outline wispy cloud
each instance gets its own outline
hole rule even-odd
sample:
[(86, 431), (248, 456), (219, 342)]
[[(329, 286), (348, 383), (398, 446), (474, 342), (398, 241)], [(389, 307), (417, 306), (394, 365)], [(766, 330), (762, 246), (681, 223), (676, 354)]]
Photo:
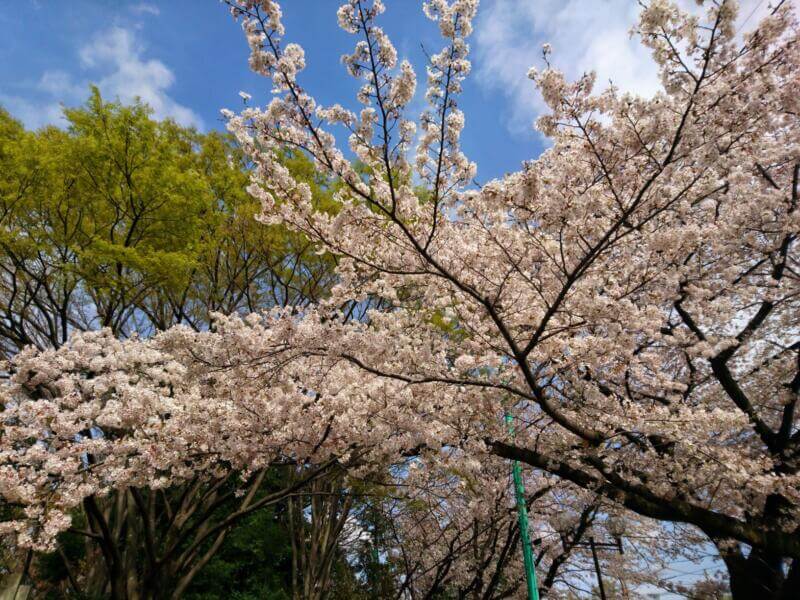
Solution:
[(5, 108), (16, 118), (21, 120), (27, 127), (34, 129), (51, 124), (62, 125), (66, 123), (62, 113), (63, 104), (71, 105), (81, 103), (88, 93), (88, 84), (75, 83), (69, 73), (58, 70), (51, 70), (44, 72), (38, 80), (31, 84), (25, 84), (20, 86), (24, 92), (16, 94), (0, 94), (0, 104)]
[(0, 102), (29, 127), (35, 128), (47, 124), (63, 124), (61, 104), (74, 105), (85, 101), (90, 83), (96, 85), (105, 97), (112, 99), (118, 98), (124, 102), (131, 102), (138, 97), (151, 106), (157, 118), (173, 118), (181, 125), (203, 127), (202, 119), (191, 109), (179, 103), (168, 93), (175, 80), (174, 74), (162, 61), (145, 57), (145, 50), (133, 31), (115, 26), (98, 34), (78, 50), (80, 72), (76, 75), (60, 70), (46, 71), (29, 89), (30, 94), (0, 95)]
[[(533, 121), (544, 111), (544, 105), (533, 84), (525, 75), (531, 66), (542, 66), (542, 44), (546, 42), (553, 46), (552, 63), (573, 80), (588, 71), (596, 71), (598, 88), (611, 82), (620, 89), (647, 96), (656, 92), (660, 86), (654, 63), (647, 49), (635, 38), (630, 38), (629, 31), (636, 22), (639, 9), (638, 3), (631, 0), (495, 0), (484, 5), (476, 27), (475, 42), (477, 81), (486, 89), (504, 96), (507, 102), (507, 126), (512, 133), (529, 132)], [(769, 0), (741, 0), (739, 24), (748, 29), (753, 27), (769, 8)], [(681, 0), (680, 4), (691, 9), (696, 4), (689, 0)]]
[(28, 128), (35, 129), (50, 124), (60, 125), (65, 123), (62, 113), (62, 108), (60, 104), (52, 101), (42, 102), (33, 101), (28, 97), (23, 96), (16, 94), (10, 94), (0, 93), (0, 106), (9, 111), (12, 116), (25, 124)]
[(147, 3), (141, 2), (143, 3), (136, 4), (130, 7), (131, 12), (138, 15), (145, 14), (149, 14), (155, 16), (160, 15), (160, 9), (155, 5)]
[(113, 27), (95, 38), (80, 50), (79, 56), (84, 67), (107, 73), (94, 81), (104, 94), (114, 97), (118, 97), (124, 102), (130, 102), (138, 97), (150, 105), (158, 118), (170, 117), (184, 125), (202, 126), (202, 119), (190, 109), (176, 102), (166, 91), (173, 85), (175, 78), (173, 72), (160, 60), (143, 58), (143, 49), (131, 31), (120, 27)]

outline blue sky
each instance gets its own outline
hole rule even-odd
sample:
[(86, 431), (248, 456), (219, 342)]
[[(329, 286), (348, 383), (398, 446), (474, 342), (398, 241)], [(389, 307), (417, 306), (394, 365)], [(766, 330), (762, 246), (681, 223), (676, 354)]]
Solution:
[[(136, 95), (151, 103), (159, 117), (169, 116), (204, 130), (223, 128), (219, 109), (241, 107), (240, 89), (252, 94), (254, 103), (266, 102), (270, 84), (247, 69), (247, 49), (240, 27), (217, 0), (30, 0), (0, 3), (0, 27), (7, 34), (0, 38), (0, 104), (32, 128), (51, 123), (62, 124), (60, 105), (75, 106), (85, 100), (90, 82), (98, 85), (105, 96), (129, 101)], [(525, 74), (530, 65), (540, 65), (540, 44), (550, 42), (554, 49), (553, 61), (573, 77), (588, 69), (598, 70), (598, 82), (614, 81), (619, 87), (651, 95), (658, 85), (648, 54), (626, 34), (636, 20), (636, 0), (483, 0), (472, 39), (473, 76), (466, 83), (461, 105), (468, 119), (463, 138), (465, 153), (479, 164), (478, 181), (484, 181), (518, 169), (522, 161), (535, 158), (547, 144), (530, 126), (544, 106)], [(338, 57), (352, 49), (355, 39), (335, 26), (338, 0), (287, 0), (282, 2), (287, 32), (285, 38), (305, 47), (308, 66), (300, 81), (323, 105), (338, 102), (352, 107), (356, 83), (345, 74)], [(435, 27), (422, 16), (420, 0), (384, 0), (388, 8), (381, 21), (402, 57), (412, 61), (420, 78), (424, 80), (424, 47), (431, 52), (442, 46)], [(765, 0), (743, 0), (741, 21), (752, 25), (767, 6)], [(416, 114), (423, 108), (422, 89), (411, 107)]]

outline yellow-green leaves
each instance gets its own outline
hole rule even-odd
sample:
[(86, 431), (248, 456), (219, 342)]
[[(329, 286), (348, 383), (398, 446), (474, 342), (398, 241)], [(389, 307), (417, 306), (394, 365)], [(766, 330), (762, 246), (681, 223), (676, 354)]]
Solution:
[[(0, 344), (7, 355), (24, 345), (57, 346), (74, 330), (110, 327), (120, 336), (163, 329), (179, 321), (201, 329), (209, 326), (211, 312), (253, 311), (276, 305), (308, 302), (325, 293), (332, 280), (333, 258), (318, 255), (304, 238), (279, 226), (265, 226), (254, 219), (261, 207), (245, 190), (249, 180), (248, 163), (229, 135), (216, 132), (203, 134), (170, 121), (154, 121), (150, 108), (140, 102), (129, 106), (104, 100), (95, 88), (84, 106), (65, 110), (67, 130), (50, 127), (32, 133), (0, 109), (0, 316)], [(334, 212), (333, 187), (322, 178), (304, 155), (287, 153), (284, 160), (295, 176), (311, 185), (314, 201)]]

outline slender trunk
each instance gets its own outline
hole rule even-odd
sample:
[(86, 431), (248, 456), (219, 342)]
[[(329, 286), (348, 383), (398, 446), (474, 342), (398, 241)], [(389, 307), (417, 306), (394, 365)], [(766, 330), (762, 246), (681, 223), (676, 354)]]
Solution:
[(100, 544), (106, 566), (110, 588), (110, 595), (113, 600), (128, 600), (126, 573), (122, 568), (120, 556), (116, 544), (116, 536), (114, 536), (105, 516), (98, 506), (96, 500), (92, 495), (84, 500), (84, 505), (91, 530), (101, 536)]

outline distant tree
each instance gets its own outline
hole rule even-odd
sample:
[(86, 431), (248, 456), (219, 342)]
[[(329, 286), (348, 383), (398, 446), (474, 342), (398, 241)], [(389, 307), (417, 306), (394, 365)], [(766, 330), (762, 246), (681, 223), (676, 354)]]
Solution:
[[(211, 312), (249, 312), (275, 306), (307, 303), (323, 296), (331, 281), (332, 258), (315, 254), (303, 236), (288, 233), (284, 228), (259, 226), (253, 218), (258, 207), (245, 190), (248, 180), (246, 159), (229, 137), (217, 133), (201, 134), (168, 121), (153, 121), (149, 107), (140, 103), (129, 106), (104, 101), (96, 88), (84, 108), (66, 109), (67, 131), (51, 128), (28, 133), (5, 112), (0, 112), (0, 130), (3, 134), (0, 150), (0, 242), (4, 251), (0, 265), (0, 343), (8, 356), (29, 343), (41, 348), (61, 346), (73, 331), (108, 327), (118, 336), (145, 335), (181, 322), (200, 330), (209, 326)], [(306, 177), (322, 203), (326, 185), (301, 155), (285, 155), (286, 164), (300, 177)]]

